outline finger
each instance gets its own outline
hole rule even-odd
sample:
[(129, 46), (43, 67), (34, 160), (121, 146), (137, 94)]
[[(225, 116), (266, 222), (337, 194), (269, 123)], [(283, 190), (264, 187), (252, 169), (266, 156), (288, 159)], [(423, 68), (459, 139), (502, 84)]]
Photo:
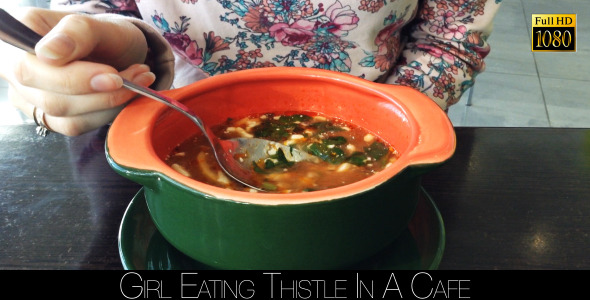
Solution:
[(76, 61), (61, 67), (52, 66), (40, 62), (37, 57), (27, 54), (24, 58), (16, 62), (14, 68), (14, 78), (22, 85), (49, 91), (66, 94), (86, 94), (101, 91), (111, 91), (122, 87), (122, 80), (118, 74), (117, 70), (107, 65), (90, 62)]
[[(18, 94), (33, 105), (41, 109), (46, 113), (53, 116), (71, 116), (83, 114), (94, 111), (109, 109), (119, 106), (125, 103), (135, 96), (135, 93), (123, 87), (112, 92), (102, 92), (83, 95), (73, 95), (44, 91), (36, 88), (32, 88), (24, 86), (17, 86)], [(120, 73), (120, 76), (143, 86), (148, 86), (155, 81), (155, 75), (149, 71), (149, 67), (145, 65), (135, 65)]]
[(125, 106), (120, 106), (111, 109), (93, 112), (87, 114), (70, 117), (56, 117), (45, 114), (45, 123), (47, 127), (54, 131), (67, 136), (77, 136), (98, 128), (103, 126), (114, 120), (117, 115)]
[[(43, 111), (43, 107), (49, 110), (53, 108), (41, 106), (42, 104), (37, 108), (44, 112), (44, 123), (53, 131), (70, 136), (75, 136), (100, 127), (112, 121), (125, 104), (110, 108), (96, 111), (91, 111), (71, 116), (54, 116)], [(18, 108), (32, 119), (35, 105), (33, 100), (28, 101), (24, 99), (22, 94), (18, 93), (16, 89), (11, 85), (8, 91), (8, 95), (14, 106)], [(122, 76), (140, 85), (147, 86), (154, 82), (155, 76), (152, 72), (138, 73), (132, 72), (134, 68), (130, 66), (130, 69), (122, 72)], [(135, 96), (134, 92), (130, 92), (122, 88), (119, 92), (129, 93), (129, 97), (124, 97), (123, 103)], [(99, 102), (104, 104), (104, 99), (97, 99)], [(78, 98), (76, 100), (84, 101), (88, 99)]]
[(11, 11), (11, 14), (18, 19), (28, 27), (42, 36), (46, 35), (57, 23), (66, 16), (73, 13), (69, 12), (55, 10), (51, 10), (33, 7), (23, 7)]
[[(98, 128), (112, 121), (123, 108), (125, 106), (120, 106), (111, 109), (93, 112), (87, 114), (68, 117), (56, 117), (43, 113), (42, 118), (43, 118), (43, 122), (49, 130), (68, 136), (77, 136)], [(29, 104), (22, 105), (22, 101), (17, 107), (27, 115), (32, 116), (34, 108), (34, 106)]]
[(143, 34), (138, 28), (129, 22), (120, 20), (105, 20), (97, 18), (91, 15), (73, 14), (63, 17), (41, 40), (34, 49), (42, 61), (55, 65), (64, 65), (72, 61), (83, 59), (111, 65), (118, 69), (127, 67), (131, 64), (143, 62), (147, 54), (147, 43)]

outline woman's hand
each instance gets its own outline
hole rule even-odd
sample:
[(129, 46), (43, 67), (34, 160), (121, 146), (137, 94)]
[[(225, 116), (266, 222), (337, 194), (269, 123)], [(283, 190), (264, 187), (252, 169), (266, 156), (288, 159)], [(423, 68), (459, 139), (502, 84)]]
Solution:
[[(34, 106), (43, 111), (46, 125), (53, 131), (68, 135), (78, 135), (99, 127), (110, 122), (128, 101), (134, 97), (134, 93), (122, 87), (122, 77), (146, 87), (154, 82), (155, 76), (144, 63), (148, 50), (144, 35), (135, 25), (123, 19), (101, 19), (99, 15), (85, 15), (38, 9), (28, 9), (19, 19), (35, 31), (45, 37), (35, 47), (36, 56), (17, 50), (10, 50), (15, 54), (3, 56), (0, 60), (3, 66), (0, 75), (9, 82), (9, 97), (15, 106), (32, 118)], [(4, 44), (0, 45), (8, 50), (9, 45)]]

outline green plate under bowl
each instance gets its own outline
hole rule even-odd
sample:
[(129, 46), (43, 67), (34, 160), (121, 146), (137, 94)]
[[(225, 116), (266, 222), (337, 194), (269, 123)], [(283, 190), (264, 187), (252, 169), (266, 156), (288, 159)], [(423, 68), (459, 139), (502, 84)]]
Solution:
[[(345, 268), (347, 269), (364, 270), (432, 270), (437, 269), (442, 258), (445, 245), (445, 235), (444, 224), (440, 212), (433, 201), (423, 188), (421, 190), (420, 197), (415, 214), (409, 224), (399, 237), (385, 249), (378, 254), (357, 264)], [(123, 217), (119, 232), (119, 251), (123, 266), (127, 270), (203, 270), (212, 268), (188, 257), (175, 248), (160, 234), (152, 220), (148, 210), (142, 188), (131, 201)]]

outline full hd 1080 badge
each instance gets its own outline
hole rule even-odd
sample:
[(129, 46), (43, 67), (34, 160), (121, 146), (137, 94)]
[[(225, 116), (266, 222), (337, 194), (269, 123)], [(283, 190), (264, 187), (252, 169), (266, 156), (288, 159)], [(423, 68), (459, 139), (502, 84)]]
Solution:
[(535, 52), (545, 51), (564, 52), (576, 52), (576, 14), (532, 14), (532, 51)]

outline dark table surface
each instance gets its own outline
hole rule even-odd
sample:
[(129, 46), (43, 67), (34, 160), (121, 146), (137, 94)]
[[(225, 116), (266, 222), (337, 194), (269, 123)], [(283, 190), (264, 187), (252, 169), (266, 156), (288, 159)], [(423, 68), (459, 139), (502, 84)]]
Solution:
[[(590, 269), (590, 129), (524, 128), (463, 128), (457, 128), (457, 150), (452, 159), (439, 168), (423, 177), (422, 184), (440, 210), (446, 230), (446, 245), (439, 269)], [(53, 133), (44, 138), (35, 135), (32, 125), (0, 126), (0, 269), (122, 269), (118, 248), (118, 232), (125, 209), (140, 187), (116, 174), (105, 161), (104, 142), (108, 127), (72, 139)]]

